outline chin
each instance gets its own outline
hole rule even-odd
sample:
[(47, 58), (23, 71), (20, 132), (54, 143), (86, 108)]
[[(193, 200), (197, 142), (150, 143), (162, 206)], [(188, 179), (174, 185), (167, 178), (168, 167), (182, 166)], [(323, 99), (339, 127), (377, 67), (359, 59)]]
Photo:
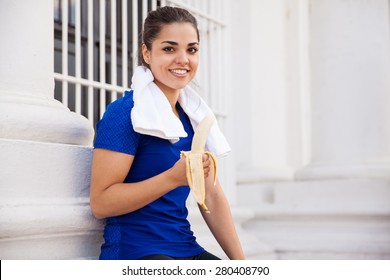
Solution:
[(177, 84), (171, 87), (176, 90), (181, 90), (187, 86), (190, 82), (186, 82), (188, 83), (183, 83), (179, 85), (178, 86)]

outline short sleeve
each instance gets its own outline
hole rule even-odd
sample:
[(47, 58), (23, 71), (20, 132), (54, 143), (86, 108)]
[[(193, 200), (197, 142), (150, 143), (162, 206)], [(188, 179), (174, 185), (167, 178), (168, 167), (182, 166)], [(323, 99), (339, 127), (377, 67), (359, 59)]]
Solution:
[(95, 148), (99, 148), (111, 150), (128, 154), (135, 155), (137, 148), (140, 135), (139, 133), (135, 132), (132, 125), (130, 113), (133, 106), (132, 94), (128, 92), (125, 96), (115, 101), (109, 105), (101, 120), (97, 123), (96, 130), (96, 139), (94, 145)]

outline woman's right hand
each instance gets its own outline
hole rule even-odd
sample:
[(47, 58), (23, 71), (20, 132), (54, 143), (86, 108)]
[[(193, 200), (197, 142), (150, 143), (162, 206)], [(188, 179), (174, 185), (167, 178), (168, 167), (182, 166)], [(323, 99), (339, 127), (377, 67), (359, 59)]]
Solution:
[[(174, 165), (170, 170), (171, 173), (176, 183), (177, 181), (177, 186), (189, 185), (188, 184), (186, 173), (186, 159), (185, 157), (181, 157)], [(209, 174), (211, 165), (211, 162), (208, 155), (204, 153), (202, 157), (203, 163), (204, 177), (207, 178)]]

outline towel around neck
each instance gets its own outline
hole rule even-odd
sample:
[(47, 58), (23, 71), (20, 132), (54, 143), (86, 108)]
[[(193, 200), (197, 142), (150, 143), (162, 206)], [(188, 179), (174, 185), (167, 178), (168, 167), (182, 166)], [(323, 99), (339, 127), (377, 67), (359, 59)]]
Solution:
[[(131, 112), (131, 119), (135, 131), (139, 133), (153, 136), (168, 140), (172, 143), (177, 142), (180, 137), (188, 137), (181, 122), (174, 113), (170, 104), (164, 93), (161, 90), (154, 82), (154, 78), (152, 72), (146, 67), (142, 66), (138, 66), (135, 70), (132, 80), (131, 88), (133, 89), (134, 106)], [(190, 119), (192, 127), (195, 130), (200, 121), (207, 115), (214, 113), (196, 91), (188, 85), (180, 91), (178, 102)], [(217, 156), (224, 156), (231, 150), (229, 144), (219, 128), (216, 120), (210, 131), (205, 148)]]

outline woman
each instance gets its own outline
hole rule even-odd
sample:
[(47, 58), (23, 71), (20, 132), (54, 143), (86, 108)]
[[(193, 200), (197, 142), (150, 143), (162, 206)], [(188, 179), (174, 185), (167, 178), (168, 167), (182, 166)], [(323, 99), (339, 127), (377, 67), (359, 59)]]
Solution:
[[(179, 97), (183, 103), (183, 90), (192, 94), (189, 99), (197, 95), (189, 90), (188, 85), (195, 76), (198, 65), (199, 35), (195, 18), (187, 10), (171, 7), (163, 7), (149, 13), (145, 21), (139, 59), (139, 64), (144, 66), (137, 68), (132, 80), (134, 88), (109, 106), (103, 118), (98, 122), (92, 168), (90, 202), (93, 214), (99, 219), (107, 218), (104, 234), (105, 241), (101, 249), (100, 259), (220, 259), (201, 247), (196, 241), (187, 218), (188, 213), (185, 203), (190, 191), (186, 176), (186, 163), (184, 158), (180, 158), (180, 152), (190, 150), (193, 134), (192, 122), (180, 104)], [(203, 160), (204, 175), (206, 179), (206, 203), (211, 213), (201, 212), (212, 233), (230, 259), (244, 259), (243, 252), (235, 230), (229, 206), (218, 181), (213, 187), (213, 170), (211, 162), (205, 154)], [(167, 121), (183, 130), (174, 137), (168, 136), (171, 126), (166, 126)]]

